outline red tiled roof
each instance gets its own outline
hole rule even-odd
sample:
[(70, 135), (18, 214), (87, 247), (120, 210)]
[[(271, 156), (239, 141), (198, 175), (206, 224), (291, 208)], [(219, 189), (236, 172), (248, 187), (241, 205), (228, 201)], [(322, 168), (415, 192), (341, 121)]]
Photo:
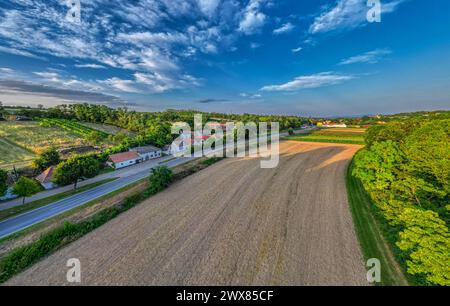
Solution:
[(115, 163), (118, 163), (130, 160), (135, 160), (140, 158), (140, 157), (137, 152), (133, 151), (128, 151), (130, 152), (126, 152), (110, 155), (109, 160)]
[(47, 169), (38, 176), (37, 175), (36, 180), (40, 182), (41, 183), (48, 183), (52, 181), (55, 167), (53, 166)]

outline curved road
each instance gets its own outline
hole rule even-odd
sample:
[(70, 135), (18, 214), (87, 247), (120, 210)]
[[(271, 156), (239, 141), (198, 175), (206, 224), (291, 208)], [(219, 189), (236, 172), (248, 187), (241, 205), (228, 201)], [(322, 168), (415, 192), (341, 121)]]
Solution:
[(280, 165), (273, 169), (261, 169), (258, 158), (228, 158), (175, 184), (165, 190), (45, 259), (9, 281), (8, 285), (66, 285), (67, 259), (78, 258), (81, 263), (81, 277), (83, 285), (366, 285), (366, 273), (348, 205), (345, 183), (345, 172), (349, 161), (360, 146), (293, 142), (288, 141), (281, 144)]
[[(0, 238), (6, 237), (14, 233), (22, 230), (72, 209), (88, 203), (121, 188), (147, 177), (151, 168), (146, 167), (144, 171), (138, 172), (128, 177), (123, 177), (78, 194), (65, 198), (61, 200), (38, 208), (10, 218), (0, 222)], [(164, 163), (164, 165), (171, 167), (178, 165), (190, 160), (190, 158), (181, 158)], [(160, 165), (156, 164), (153, 167)]]

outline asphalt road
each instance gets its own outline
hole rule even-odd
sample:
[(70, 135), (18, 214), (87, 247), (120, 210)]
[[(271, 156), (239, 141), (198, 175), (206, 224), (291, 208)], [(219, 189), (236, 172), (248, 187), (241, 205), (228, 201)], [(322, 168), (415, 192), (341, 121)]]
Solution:
[[(52, 203), (13, 217), (0, 222), (0, 238), (5, 237), (48, 219), (85, 204), (142, 179), (149, 175), (149, 169), (145, 169), (145, 170), (128, 177), (124, 177), (102, 185), (84, 192), (71, 196), (56, 202)], [(186, 162), (192, 158), (179, 158), (165, 163), (163, 164), (169, 167), (173, 167)], [(157, 163), (154, 167), (159, 165)]]

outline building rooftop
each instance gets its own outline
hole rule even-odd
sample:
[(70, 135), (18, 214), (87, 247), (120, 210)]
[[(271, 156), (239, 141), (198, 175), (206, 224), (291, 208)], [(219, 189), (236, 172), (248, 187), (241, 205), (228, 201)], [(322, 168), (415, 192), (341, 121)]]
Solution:
[(36, 180), (40, 182), (42, 184), (48, 183), (52, 182), (53, 178), (53, 176), (55, 168), (56, 167), (52, 166), (47, 169), (38, 176), (37, 175)]
[(130, 149), (130, 151), (133, 151), (138, 153), (139, 154), (143, 154), (158, 151), (162, 150), (161, 149), (157, 147), (150, 145), (146, 145), (148, 146), (143, 146)]
[(127, 152), (119, 153), (110, 155), (109, 160), (115, 163), (118, 163), (126, 161), (131, 160), (139, 159), (140, 157), (137, 152), (133, 151), (129, 151)]

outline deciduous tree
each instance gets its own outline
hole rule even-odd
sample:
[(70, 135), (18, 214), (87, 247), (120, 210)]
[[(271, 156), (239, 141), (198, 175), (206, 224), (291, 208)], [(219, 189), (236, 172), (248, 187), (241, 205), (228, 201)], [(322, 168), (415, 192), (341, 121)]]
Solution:
[(33, 161), (33, 166), (40, 171), (43, 171), (49, 167), (52, 166), (59, 164), (60, 160), (59, 154), (56, 149), (57, 148), (51, 147), (41, 153), (38, 158)]
[(166, 166), (162, 166), (151, 169), (151, 173), (149, 178), (150, 184), (148, 191), (149, 194), (154, 194), (163, 190), (167, 187), (169, 186), (172, 181), (173, 174), (171, 169), (170, 169)]
[(41, 186), (39, 184), (36, 180), (25, 177), (22, 177), (14, 184), (13, 189), (13, 193), (17, 195), (18, 196), (23, 198), (22, 203), (23, 205), (25, 202), (26, 197), (30, 197), (30, 196), (35, 194), (42, 190)]
[(65, 185), (74, 184), (74, 188), (76, 190), (77, 184), (80, 179), (91, 178), (95, 176), (99, 173), (100, 168), (100, 164), (95, 158), (88, 156), (72, 156), (66, 161), (59, 164), (55, 170), (54, 177), (54, 182), (61, 185)]

